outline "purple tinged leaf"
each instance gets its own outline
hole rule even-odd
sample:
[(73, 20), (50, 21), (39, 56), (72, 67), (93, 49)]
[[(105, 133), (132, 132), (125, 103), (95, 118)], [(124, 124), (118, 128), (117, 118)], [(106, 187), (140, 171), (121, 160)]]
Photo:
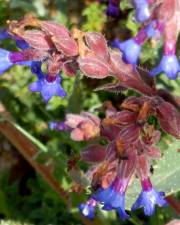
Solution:
[(103, 35), (99, 33), (93, 32), (87, 32), (85, 35), (85, 39), (88, 46), (94, 53), (95, 51), (96, 56), (101, 58), (107, 62), (109, 59), (109, 55), (106, 41)]
[(121, 111), (117, 113), (113, 116), (112, 115), (112, 119), (116, 119), (118, 124), (123, 125), (127, 125), (131, 123), (135, 123), (134, 122), (137, 118), (137, 113), (126, 110), (122, 110), (124, 111)]
[(128, 88), (122, 87), (124, 86), (120, 83), (122, 82), (117, 82), (115, 83), (110, 83), (103, 85), (100, 86), (95, 89), (95, 91), (100, 91), (102, 90), (112, 92), (113, 92), (117, 93), (125, 90)]
[(163, 89), (159, 89), (157, 92), (158, 96), (162, 97), (165, 101), (170, 103), (175, 106), (179, 111), (180, 109), (180, 97), (175, 95), (173, 95), (168, 91)]
[(138, 125), (134, 123), (135, 124), (132, 124), (122, 129), (117, 136), (117, 140), (119, 137), (121, 141), (122, 140), (124, 143), (126, 147), (127, 147), (131, 146), (132, 142), (134, 142), (138, 140), (140, 133), (140, 126), (138, 126)]
[[(148, 80), (147, 82), (147, 78), (142, 79), (143, 74), (140, 76), (139, 72), (133, 66), (129, 64), (130, 65), (125, 64), (122, 60), (122, 57), (119, 51), (111, 51), (110, 54), (110, 65), (109, 70), (110, 74), (111, 74), (119, 79), (120, 79), (121, 83), (122, 86), (126, 88), (131, 88), (139, 92), (147, 95), (151, 95), (154, 94), (155, 90), (154, 91), (153, 83)], [(151, 84), (152, 86), (152, 87), (150, 86)]]
[(102, 125), (101, 128), (101, 135), (102, 137), (106, 137), (108, 140), (113, 141), (116, 137), (119, 132), (120, 132), (121, 128), (119, 126), (115, 125), (110, 125), (106, 126)]
[(78, 71), (78, 66), (77, 62), (73, 61), (66, 61), (63, 65), (63, 71), (66, 75), (71, 76), (75, 76), (76, 74), (77, 69)]
[(105, 159), (106, 153), (106, 151), (104, 147), (98, 144), (93, 144), (95, 145), (91, 145), (85, 148), (81, 153), (81, 157), (83, 161), (90, 163), (97, 163), (101, 162)]
[(69, 31), (62, 25), (55, 22), (49, 21), (41, 21), (41, 27), (43, 31), (50, 35), (54, 36), (69, 37)]
[(102, 79), (108, 76), (109, 74), (108, 69), (108, 65), (98, 58), (96, 57), (90, 56), (86, 56), (88, 57), (81, 58), (80, 57), (78, 61), (80, 69), (87, 77), (93, 78)]
[(27, 30), (27, 32), (26, 30), (22, 36), (23, 39), (32, 47), (36, 49), (45, 50), (49, 50), (53, 48), (53, 46), (52, 42), (48, 36), (43, 32), (38, 30)]
[(76, 42), (73, 38), (69, 37), (58, 37), (54, 36), (53, 38), (52, 36), (52, 40), (58, 51), (62, 52), (65, 55), (71, 57), (71, 56), (75, 56), (79, 54), (79, 50), (78, 46)]
[(160, 159), (161, 157), (161, 153), (160, 149), (154, 146), (145, 146), (146, 153), (150, 158), (155, 159)]
[(157, 114), (160, 124), (161, 128), (166, 132), (174, 136), (175, 137), (180, 139), (180, 114), (175, 107), (171, 104), (167, 102), (163, 101), (162, 102), (157, 108)]
[(122, 56), (120, 52), (115, 50), (110, 52), (110, 73), (121, 80), (125, 80), (125, 78), (126, 74), (130, 72), (132, 70), (132, 66), (130, 65), (125, 64), (122, 60)]

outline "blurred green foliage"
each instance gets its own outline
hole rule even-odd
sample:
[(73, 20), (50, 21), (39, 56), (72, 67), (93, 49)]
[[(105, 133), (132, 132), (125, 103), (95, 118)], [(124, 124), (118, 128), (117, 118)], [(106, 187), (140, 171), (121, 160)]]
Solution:
[(82, 26), (82, 30), (85, 31), (95, 31), (99, 32), (102, 31), (104, 24), (106, 21), (106, 16), (104, 12), (106, 7), (95, 2), (96, 3), (93, 3), (88, 6), (83, 10), (82, 14), (85, 18), (85, 20)]
[[(80, 150), (85, 146), (85, 143), (78, 143), (70, 140), (69, 135), (65, 132), (60, 133), (48, 130), (47, 123), (52, 120), (63, 120), (66, 112), (72, 112), (76, 113), (85, 110), (98, 114), (98, 109), (101, 105), (103, 100), (111, 100), (115, 102), (123, 97), (124, 94), (120, 93), (116, 95), (103, 92), (93, 92), (94, 87), (94, 83), (82, 78), (81, 74), (75, 79), (63, 75), (63, 87), (68, 94), (67, 98), (62, 99), (55, 97), (46, 105), (43, 103), (39, 93), (30, 93), (27, 86), (37, 78), (29, 72), (28, 68), (19, 66), (15, 66), (0, 78), (0, 100), (10, 113), (14, 122), (19, 126), (23, 128), (23, 132), (41, 149), (42, 153), (38, 156), (38, 160), (43, 160), (44, 154), (52, 158), (55, 163), (55, 176), (65, 189), (68, 190), (71, 184), (71, 179), (67, 172), (67, 161), (69, 157), (79, 154)], [(19, 180), (12, 184), (9, 184), (9, 175), (6, 173), (1, 175), (0, 188), (0, 218), (2, 218), (1, 225), (14, 225), (19, 224), (36, 225), (78, 225), (82, 224), (79, 215), (77, 207), (79, 203), (87, 198), (87, 194), (81, 195), (72, 193), (73, 203), (72, 207), (68, 208), (55, 192), (51, 189), (45, 181), (37, 174), (33, 177), (29, 177), (26, 183), (26, 188), (28, 188), (28, 194), (22, 194), (19, 190), (22, 184)], [(68, 13), (68, 8), (72, 2), (67, 0), (50, 1), (46, 0), (35, 0), (31, 1), (21, 0), (0, 0), (0, 16), (1, 26), (4, 27), (7, 19), (20, 19), (26, 12), (31, 12), (41, 18), (55, 20), (68, 26), (72, 26), (73, 22), (71, 17)], [(113, 24), (112, 20), (106, 18), (104, 13), (106, 6), (95, 2), (84, 6), (80, 12), (83, 19), (79, 23), (84, 31), (102, 31), (109, 37), (117, 36), (122, 39), (135, 34), (138, 29), (138, 25), (134, 22), (133, 17), (134, 13), (130, 4), (125, 0), (121, 2), (122, 18), (116, 22), (113, 29), (108, 29), (108, 23)], [(178, 216), (170, 207), (165, 209), (158, 209), (155, 215), (150, 218), (144, 217), (141, 210), (132, 214), (132, 218), (128, 221), (124, 222), (120, 222), (115, 213), (97, 212), (103, 224), (107, 225), (124, 224), (130, 224), (139, 225), (143, 224), (152, 225), (160, 225)], [(159, 43), (156, 51), (149, 41), (144, 47), (141, 57), (141, 64), (148, 69), (157, 63), (160, 57), (160, 52), (161, 44)], [(175, 94), (179, 94), (180, 82), (180, 78), (176, 81), (169, 81), (165, 76), (161, 75), (158, 79), (158, 87), (170, 90)], [(173, 140), (165, 136), (160, 144), (164, 150), (174, 151), (177, 149), (168, 149), (168, 145), (172, 146)], [(2, 48), (15, 49), (13, 44), (6, 41), (0, 43)], [(82, 5), (82, 1), (77, 0), (77, 4)], [(81, 166), (86, 169), (86, 164)], [(115, 34), (110, 34), (115, 30)], [(169, 186), (171, 181), (167, 181)], [(176, 166), (180, 165), (177, 161)], [(133, 92), (127, 92), (128, 95)]]

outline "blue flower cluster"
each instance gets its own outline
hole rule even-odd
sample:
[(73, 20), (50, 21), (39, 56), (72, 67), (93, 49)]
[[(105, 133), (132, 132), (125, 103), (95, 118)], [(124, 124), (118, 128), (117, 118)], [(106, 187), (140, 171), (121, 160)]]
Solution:
[[(48, 74), (44, 74), (41, 69), (42, 62), (38, 61), (24, 61), (21, 52), (11, 52), (4, 49), (0, 48), (0, 75), (1, 75), (11, 67), (14, 65), (17, 65), (28, 66), (31, 68), (31, 72), (37, 76), (38, 80), (30, 85), (29, 90), (33, 92), (40, 92), (42, 97), (46, 104), (53, 96), (58, 96), (62, 98), (66, 96), (66, 92), (64, 90), (61, 85), (61, 78), (59, 75), (53, 76), (49, 76)], [(25, 49), (29, 48), (29, 45), (25, 41), (14, 36), (12, 36), (5, 30), (1, 30), (0, 35), (0, 40), (11, 38), (15, 40), (16, 42), (16, 46), (21, 49)]]
[[(117, 39), (114, 40), (111, 44), (112, 47), (117, 48), (122, 52), (122, 57), (125, 62), (134, 65), (136, 65), (138, 61), (139, 56), (141, 52), (142, 46), (147, 39), (150, 38), (154, 37), (161, 33), (161, 31), (158, 23), (159, 22), (154, 20), (144, 28), (140, 30), (138, 34), (134, 37), (130, 39), (123, 42), (122, 42)], [(165, 73), (169, 79), (176, 79), (178, 76), (179, 71), (180, 73), (180, 65), (176, 55), (175, 55), (174, 51), (165, 51), (159, 64), (159, 65), (150, 71), (149, 75), (153, 77), (161, 73)]]
[[(126, 213), (125, 208), (125, 193), (127, 186), (123, 186), (123, 181), (118, 178), (116, 178), (112, 184), (107, 188), (106, 189), (102, 188), (99, 188), (96, 193), (92, 195), (90, 199), (94, 200), (96, 204), (90, 204), (88, 199), (87, 204), (80, 204), (79, 208), (81, 213), (86, 217), (90, 219), (94, 217), (95, 206), (99, 203), (103, 205), (102, 209), (108, 211), (112, 210), (116, 210), (119, 216), (122, 220), (128, 219), (130, 216)], [(164, 193), (162, 192), (157, 192), (152, 186), (149, 180), (148, 181), (148, 185), (146, 179), (145, 181), (146, 185), (143, 185), (143, 181), (142, 184), (142, 190), (136, 201), (133, 205), (131, 209), (132, 211), (137, 209), (138, 208), (143, 207), (144, 209), (144, 214), (148, 216), (150, 216), (154, 213), (156, 205), (163, 207), (163, 206), (167, 206), (167, 202), (164, 198)]]

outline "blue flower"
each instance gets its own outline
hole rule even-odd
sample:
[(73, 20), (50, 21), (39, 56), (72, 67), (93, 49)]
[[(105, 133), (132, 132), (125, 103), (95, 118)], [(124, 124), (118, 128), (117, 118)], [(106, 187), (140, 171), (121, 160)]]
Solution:
[(111, 3), (108, 5), (107, 11), (106, 9), (106, 14), (109, 16), (114, 17), (118, 17), (120, 13), (119, 7), (114, 5)]
[(118, 213), (121, 219), (124, 220), (129, 218), (129, 216), (125, 211), (125, 197), (124, 193), (121, 193), (121, 192), (114, 189), (113, 184), (111, 186), (106, 189), (101, 188), (91, 197), (94, 199), (102, 204), (104, 204), (103, 205), (102, 209), (105, 210), (109, 211), (110, 210), (115, 209)]
[(0, 40), (8, 39), (12, 37), (11, 36), (7, 31), (7, 29), (1, 29), (0, 32)]
[(147, 36), (149, 37), (147, 38), (151, 38), (155, 36), (159, 33), (159, 31), (156, 27), (157, 20), (156, 22), (155, 20), (153, 21), (149, 24), (148, 24), (146, 28), (145, 28)]
[(0, 48), (0, 75), (2, 74), (12, 66), (13, 64), (10, 59), (9, 54), (10, 56), (10, 52), (4, 49)]
[(126, 63), (135, 64), (136, 64), (141, 51), (141, 45), (137, 43), (134, 39), (130, 39), (126, 41), (122, 42), (121, 42), (116, 39), (112, 44), (113, 47), (117, 47), (118, 48), (122, 51), (123, 55), (123, 59)]
[(44, 75), (41, 69), (42, 63), (41, 61), (32, 61), (31, 64), (31, 71), (34, 75), (35, 73), (39, 79), (44, 77)]
[(132, 209), (132, 210), (136, 210), (138, 208), (142, 206), (144, 209), (144, 214), (148, 216), (154, 215), (153, 214), (155, 210), (155, 206), (158, 205), (162, 207), (163, 206), (167, 206), (167, 203), (165, 199), (164, 198), (164, 193), (162, 192), (157, 192), (155, 189), (151, 188), (151, 189), (144, 191), (146, 190), (142, 190), (135, 203), (133, 204)]
[(18, 54), (18, 51), (17, 53), (15, 52), (11, 52), (4, 49), (0, 48), (0, 75), (1, 75), (12, 66), (15, 64), (19, 65), (30, 66), (31, 66), (31, 61), (22, 61), (18, 62), (12, 60), (15, 58), (16, 58), (16, 54)]
[(51, 121), (53, 122), (49, 122), (49, 128), (52, 130), (56, 130), (61, 131), (66, 129), (66, 126), (64, 122), (57, 122)]
[(24, 40), (19, 38), (16, 36), (10, 35), (7, 30), (8, 29), (4, 29), (0, 30), (0, 40), (8, 39), (12, 39), (16, 40), (16, 46), (21, 49), (24, 49), (29, 48), (29, 44), (25, 41)]
[(32, 61), (22, 61), (20, 62), (19, 62), (13, 63), (17, 65), (27, 66), (31, 67)]
[(162, 59), (161, 59), (160, 63), (157, 67), (150, 71), (150, 75), (154, 77), (155, 76), (160, 73), (163, 72), (166, 74), (169, 79), (176, 79), (178, 75), (178, 73), (180, 70), (180, 65), (176, 56), (174, 55), (163, 55)]
[[(43, 98), (46, 103), (54, 96), (58, 96), (62, 97), (66, 96), (66, 92), (64, 90), (61, 86), (60, 83), (61, 83), (61, 79), (58, 75), (54, 77), (51, 77), (47, 75), (46, 75), (42, 77), (35, 82), (31, 84), (30, 83), (29, 89), (33, 92), (40, 92)], [(52, 78), (54, 79), (51, 79)]]
[(87, 218), (89, 219), (93, 219), (94, 217), (95, 212), (95, 208), (97, 204), (97, 202), (93, 199), (90, 198), (85, 205), (84, 203), (83, 203), (79, 205), (79, 209), (82, 215)]
[(147, 0), (134, 0), (134, 4), (136, 9), (136, 20), (139, 22), (145, 22), (148, 18), (149, 20), (150, 15), (149, 6)]
[(16, 46), (21, 49), (25, 49), (29, 48), (29, 44), (25, 41), (22, 39), (16, 39)]

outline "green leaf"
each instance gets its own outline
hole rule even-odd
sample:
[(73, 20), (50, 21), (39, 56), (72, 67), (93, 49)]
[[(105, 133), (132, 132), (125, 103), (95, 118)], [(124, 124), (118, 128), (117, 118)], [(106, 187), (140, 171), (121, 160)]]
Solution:
[(23, 134), (31, 141), (32, 141), (32, 143), (36, 145), (42, 152), (48, 152), (48, 150), (45, 145), (42, 144), (39, 140), (34, 137), (28, 132), (17, 124), (15, 123), (12, 124)]
[[(162, 149), (164, 153), (162, 157), (157, 163), (154, 167), (154, 172), (151, 178), (153, 185), (157, 190), (165, 192), (166, 195), (169, 195), (179, 191), (180, 189), (180, 153), (177, 151), (180, 147), (180, 141), (178, 140), (174, 140), (174, 142), (170, 143), (167, 149), (166, 150)], [(126, 196), (126, 209), (130, 209), (132, 205), (135, 201), (141, 190), (138, 180), (133, 181), (133, 185), (129, 187)]]

